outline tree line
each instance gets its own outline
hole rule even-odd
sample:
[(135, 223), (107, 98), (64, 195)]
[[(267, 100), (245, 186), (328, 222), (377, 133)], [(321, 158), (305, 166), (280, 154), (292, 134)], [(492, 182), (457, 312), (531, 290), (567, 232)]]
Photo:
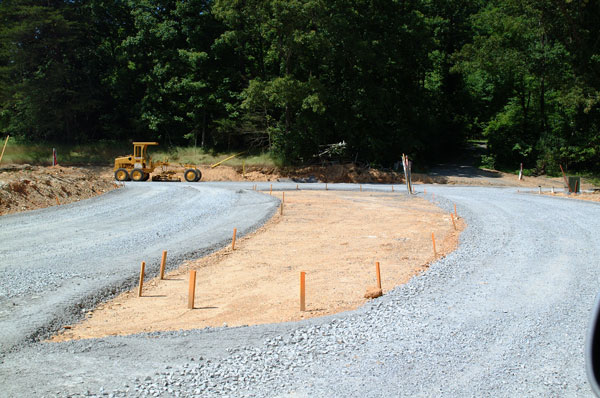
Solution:
[(270, 151), (288, 162), (310, 162), (320, 155), (389, 166), (404, 153), (422, 162), (438, 161), (457, 153), (467, 139), (486, 137), (491, 155), (485, 159), (490, 166), (516, 168), (520, 162), (541, 172), (555, 171), (559, 164), (574, 169), (598, 171), (600, 163), (600, 42), (599, 38), (600, 2), (585, 0), (63, 0), (0, 0), (0, 131), (28, 140), (76, 143), (103, 140), (148, 139), (174, 145), (194, 145), (212, 149), (254, 148)]

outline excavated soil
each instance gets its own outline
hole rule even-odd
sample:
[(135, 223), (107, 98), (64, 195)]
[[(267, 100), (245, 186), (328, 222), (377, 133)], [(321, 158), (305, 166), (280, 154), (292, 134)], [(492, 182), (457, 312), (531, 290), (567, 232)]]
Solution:
[(95, 196), (109, 191), (119, 187), (111, 177), (107, 176), (105, 171), (97, 168), (87, 168), (52, 166), (47, 167), (26, 165), (8, 165), (0, 167), (0, 215), (70, 203)]
[[(337, 183), (364, 183), (401, 184), (405, 182), (402, 172), (361, 167), (354, 164), (333, 164), (335, 165), (279, 168), (262, 166), (236, 167), (221, 165), (215, 168), (204, 165), (197, 166), (202, 173), (202, 181), (283, 181)], [(562, 189), (564, 182), (562, 177), (528, 176), (519, 180), (517, 175), (493, 170), (484, 170), (469, 166), (462, 167), (436, 168), (430, 174), (412, 173), (412, 179), (413, 183), (487, 186), (542, 187)], [(582, 180), (582, 189), (590, 189), (594, 187)], [(178, 176), (183, 180), (181, 175), (182, 169), (170, 168), (178, 171)]]
[[(235, 249), (227, 248), (202, 259), (185, 264), (162, 280), (145, 281), (142, 297), (138, 297), (137, 289), (125, 293), (89, 313), (85, 321), (76, 325), (66, 325), (63, 333), (52, 339), (56, 341), (155, 331), (187, 329), (227, 325), (232, 326), (291, 321), (330, 314), (357, 308), (366, 301), (364, 295), (368, 288), (376, 285), (375, 261), (380, 262), (382, 285), (384, 293), (426, 269), (434, 258), (431, 233), (435, 233), (437, 256), (442, 256), (457, 248), (459, 232), (466, 226), (459, 219), (455, 231), (450, 215), (423, 199), (400, 193), (286, 191), (283, 215), (279, 214), (257, 232), (236, 242)], [(188, 309), (189, 270), (197, 270), (195, 309)], [(301, 271), (306, 271), (306, 312), (299, 310), (299, 276)]]
[[(202, 174), (202, 181), (276, 181), (293, 179), (302, 182), (354, 183), (400, 183), (404, 181), (403, 173), (387, 170), (383, 171), (371, 168), (363, 168), (353, 164), (335, 165), (279, 168), (266, 166), (250, 166), (244, 167), (223, 165), (213, 168), (207, 165), (197, 165)], [(176, 167), (165, 167), (164, 170), (176, 171), (177, 178), (183, 179), (182, 175), (183, 169)], [(433, 182), (434, 179), (423, 177), (416, 177), (415, 181), (428, 182)]]

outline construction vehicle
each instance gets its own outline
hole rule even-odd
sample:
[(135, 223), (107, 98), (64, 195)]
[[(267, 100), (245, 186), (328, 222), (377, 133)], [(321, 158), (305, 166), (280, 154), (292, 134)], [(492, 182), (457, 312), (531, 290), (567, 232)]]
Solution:
[(182, 165), (172, 164), (168, 162), (153, 162), (148, 154), (147, 150), (148, 146), (160, 145), (156, 142), (133, 142), (134, 149), (133, 154), (116, 158), (114, 168), (114, 173), (116, 181), (147, 181), (152, 173), (159, 167), (161, 167), (161, 173), (152, 176), (152, 181), (182, 181), (175, 177), (176, 171), (172, 170), (166, 168), (172, 166), (184, 168), (183, 175), (185, 180), (189, 182), (196, 182), (200, 180), (202, 175), (200, 171), (194, 165)]

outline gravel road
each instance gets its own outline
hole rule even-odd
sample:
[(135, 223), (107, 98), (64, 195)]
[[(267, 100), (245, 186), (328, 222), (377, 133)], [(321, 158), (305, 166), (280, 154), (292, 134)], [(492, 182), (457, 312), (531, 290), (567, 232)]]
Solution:
[[(410, 396), (421, 397), (587, 397), (592, 395), (586, 380), (583, 355), (584, 338), (590, 312), (600, 285), (600, 268), (596, 263), (600, 255), (600, 204), (519, 193), (513, 188), (426, 186), (428, 200), (434, 193), (436, 203), (449, 210), (455, 202), (468, 225), (458, 250), (431, 266), (427, 272), (356, 311), (296, 323), (147, 334), (54, 344), (40, 343), (24, 344), (0, 358), (0, 378), (4, 384), (1, 396), (234, 396), (313, 397), (349, 396), (364, 397)], [(243, 184), (202, 184), (207, 186), (239, 189)], [(329, 184), (329, 189), (358, 189), (350, 185)], [(8, 229), (2, 219), (2, 231), (27, 224), (25, 218)], [(274, 184), (274, 189), (293, 189), (295, 184)], [(389, 186), (366, 186), (362, 189), (389, 190)]]

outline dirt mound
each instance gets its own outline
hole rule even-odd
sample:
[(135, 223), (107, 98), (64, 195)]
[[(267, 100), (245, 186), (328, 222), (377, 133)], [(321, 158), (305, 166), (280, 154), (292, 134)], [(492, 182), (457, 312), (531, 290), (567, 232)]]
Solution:
[(379, 289), (381, 288), (370, 286), (372, 287), (368, 287), (364, 296), (364, 298), (369, 299), (373, 299), (379, 297), (383, 295), (382, 289)]
[[(215, 168), (208, 166), (199, 166), (202, 173), (202, 181), (282, 181), (291, 180), (299, 183), (322, 182), (334, 183), (391, 184), (404, 184), (404, 176), (402, 171), (382, 170), (351, 164), (322, 165), (280, 168), (261, 166), (236, 167), (221, 165)], [(458, 167), (441, 170), (437, 170), (429, 174), (413, 173), (412, 178), (413, 183), (432, 184), (471, 185), (481, 186), (550, 187), (562, 188), (563, 184), (563, 178), (551, 178), (543, 176), (535, 177), (525, 177), (520, 181), (517, 175), (491, 170), (484, 170), (473, 167)], [(582, 182), (582, 189), (590, 189), (592, 185)]]
[(69, 203), (88, 198), (101, 194), (118, 187), (114, 180), (105, 173), (98, 173), (96, 169), (54, 166), (49, 167), (25, 165), (5, 165), (0, 167), (0, 215)]
[(283, 179), (290, 179), (299, 182), (356, 183), (402, 183), (404, 180), (402, 173), (393, 171), (384, 171), (370, 168), (366, 168), (351, 164), (338, 165), (316, 166), (308, 166), (295, 168), (291, 167), (281, 168), (261, 166), (236, 167), (222, 166), (212, 169), (209, 167), (200, 167), (203, 175), (202, 181), (275, 181)]
[[(200, 167), (203, 175), (202, 181), (274, 181), (290, 179), (296, 182), (347, 183), (365, 183), (401, 184), (405, 182), (403, 172), (401, 171), (385, 170), (363, 167), (353, 164), (337, 164), (335, 165), (319, 165), (299, 167), (289, 167), (281, 168), (261, 166), (233, 167), (222, 165), (212, 169), (208, 166)], [(447, 177), (413, 173), (412, 182), (432, 184), (446, 184), (450, 182)]]
[(352, 164), (344, 165), (316, 166), (305, 167), (296, 169), (284, 170), (285, 176), (294, 179), (301, 179), (306, 176), (312, 176), (317, 180), (324, 182), (339, 183), (401, 183), (404, 179), (402, 173), (391, 171), (385, 171), (369, 168), (365, 168)]

